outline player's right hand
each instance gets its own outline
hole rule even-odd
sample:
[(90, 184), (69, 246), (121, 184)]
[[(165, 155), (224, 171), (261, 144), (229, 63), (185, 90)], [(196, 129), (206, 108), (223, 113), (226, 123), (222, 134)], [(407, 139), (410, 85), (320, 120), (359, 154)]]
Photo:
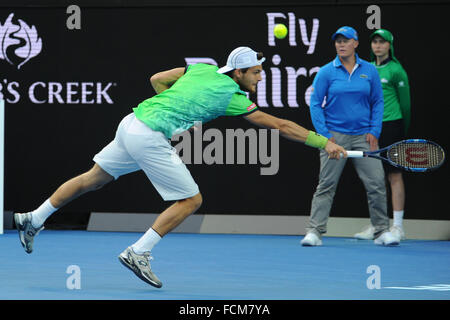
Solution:
[(339, 159), (343, 156), (345, 158), (347, 157), (347, 153), (345, 149), (339, 145), (331, 141), (333, 140), (329, 139), (325, 147), (325, 150), (328, 154), (330, 159)]

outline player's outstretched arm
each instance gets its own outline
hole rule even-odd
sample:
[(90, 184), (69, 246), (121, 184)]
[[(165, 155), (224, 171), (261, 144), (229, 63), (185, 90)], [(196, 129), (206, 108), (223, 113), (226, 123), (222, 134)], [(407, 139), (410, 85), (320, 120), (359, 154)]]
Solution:
[(292, 121), (278, 118), (258, 110), (243, 118), (256, 125), (266, 128), (279, 130), (281, 136), (294, 141), (306, 143), (307, 145), (324, 149), (329, 154), (330, 158), (334, 158), (339, 159), (341, 156), (341, 152), (346, 158), (347, 154), (345, 149), (329, 140), (325, 137), (321, 136), (314, 132), (306, 129)]
[(178, 67), (180, 68), (176, 68), (169, 70), (160, 72), (153, 75), (150, 79), (151, 84), (157, 94), (158, 94), (171, 87), (180, 77), (184, 75), (185, 71), (185, 67)]

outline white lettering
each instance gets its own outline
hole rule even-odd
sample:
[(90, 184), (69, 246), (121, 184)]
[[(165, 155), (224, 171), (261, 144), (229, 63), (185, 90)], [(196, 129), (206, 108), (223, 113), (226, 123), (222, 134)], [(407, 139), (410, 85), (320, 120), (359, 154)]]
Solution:
[(191, 306), (188, 304), (186, 304), (186, 306), (180, 308), (179, 313), (181, 315), (205, 315), (209, 318), (211, 315), (214, 309), (214, 307), (203, 307), (199, 306), (195, 307), (196, 306)]
[(73, 92), (72, 87), (78, 87), (78, 83), (72, 82), (68, 82), (67, 85), (66, 96), (66, 100), (67, 104), (75, 104), (79, 103), (79, 99), (73, 100), (72, 101), (73, 96), (77, 94), (78, 92), (79, 91), (74, 91)]
[(266, 75), (264, 71), (261, 72), (261, 76), (262, 80), (257, 84), (257, 103), (258, 107), (267, 107), (269, 106), (266, 99)]
[[(270, 68), (272, 77), (272, 102), (274, 107), (283, 107), (283, 103), (281, 101), (281, 74), (279, 69), (277, 68)], [(281, 57), (278, 55), (274, 55), (272, 61), (274, 65), (278, 65), (281, 61)]]
[(224, 305), (223, 312), (223, 314), (241, 315), (264, 314), (271, 314), (267, 305)]
[(33, 103), (40, 104), (47, 102), (44, 100), (37, 100), (35, 96), (34, 91), (36, 86), (40, 86), (45, 88), (45, 83), (41, 82), (37, 82), (30, 86), (29, 91), (29, 95), (30, 99)]
[(20, 96), (18, 92), (17, 91), (14, 87), (18, 88), (19, 87), (19, 83), (17, 82), (12, 82), (7, 85), (7, 90), (12, 96), (13, 94), (14, 100), (8, 99), (5, 100), (9, 103), (16, 103), (20, 100)]
[(315, 46), (318, 35), (319, 24), (319, 20), (317, 19), (313, 19), (313, 27), (311, 33), (311, 35), (308, 40), (308, 37), (307, 32), (306, 23), (304, 19), (299, 19), (300, 28), (301, 32), (302, 43), (309, 47), (308, 48), (307, 54), (311, 54), (314, 53)]
[(90, 95), (94, 92), (90, 90), (88, 90), (88, 87), (92, 88), (95, 85), (91, 82), (83, 82), (82, 85), (82, 95), (81, 100), (82, 98), (82, 104), (94, 104), (95, 102), (95, 100), (94, 99), (90, 100), (87, 99), (88, 95)]
[(297, 46), (296, 37), (296, 18), (294, 13), (288, 13), (289, 19), (289, 42), (290, 46)]
[(56, 102), (54, 102), (54, 97), (60, 104), (64, 104), (64, 101), (62, 97), (61, 96), (61, 92), (63, 88), (62, 84), (57, 82), (50, 82), (48, 85), (48, 103), (52, 104)]
[(296, 99), (297, 99), (297, 78), (300, 76), (307, 76), (307, 73), (306, 68), (302, 67), (296, 70), (292, 67), (286, 67), (286, 69), (288, 76), (288, 105), (291, 107), (297, 107), (299, 106)]
[(113, 104), (113, 102), (109, 95), (107, 94), (107, 90), (111, 87), (112, 83), (108, 83), (106, 87), (102, 89), (102, 83), (98, 82), (97, 85), (97, 104), (101, 104), (102, 102), (102, 97), (105, 99), (108, 104)]

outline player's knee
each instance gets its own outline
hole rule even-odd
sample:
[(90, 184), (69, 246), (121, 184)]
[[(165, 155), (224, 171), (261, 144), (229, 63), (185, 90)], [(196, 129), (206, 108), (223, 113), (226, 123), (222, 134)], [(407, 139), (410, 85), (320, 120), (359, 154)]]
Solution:
[(201, 205), (203, 200), (202, 201), (202, 197), (200, 193), (199, 193), (194, 196), (183, 200), (182, 201), (184, 204), (185, 205), (189, 207), (189, 211), (191, 212), (195, 212)]
[(201, 193), (198, 193), (198, 194), (190, 198), (191, 204), (195, 211), (196, 210), (201, 206), (201, 205), (203, 201)]

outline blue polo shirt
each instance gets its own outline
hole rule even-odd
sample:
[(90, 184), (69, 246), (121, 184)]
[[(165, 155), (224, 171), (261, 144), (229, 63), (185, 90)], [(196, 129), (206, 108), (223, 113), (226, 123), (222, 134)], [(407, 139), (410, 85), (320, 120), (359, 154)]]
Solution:
[(313, 82), (313, 91), (310, 102), (310, 111), (313, 124), (317, 132), (329, 138), (332, 137), (330, 130), (350, 135), (357, 135), (371, 133), (378, 139), (381, 133), (384, 105), (382, 88), (378, 72), (374, 66), (368, 62), (361, 59), (356, 54), (356, 64), (352, 73), (349, 73), (342, 64), (338, 56), (332, 61), (321, 68), (317, 74)]

